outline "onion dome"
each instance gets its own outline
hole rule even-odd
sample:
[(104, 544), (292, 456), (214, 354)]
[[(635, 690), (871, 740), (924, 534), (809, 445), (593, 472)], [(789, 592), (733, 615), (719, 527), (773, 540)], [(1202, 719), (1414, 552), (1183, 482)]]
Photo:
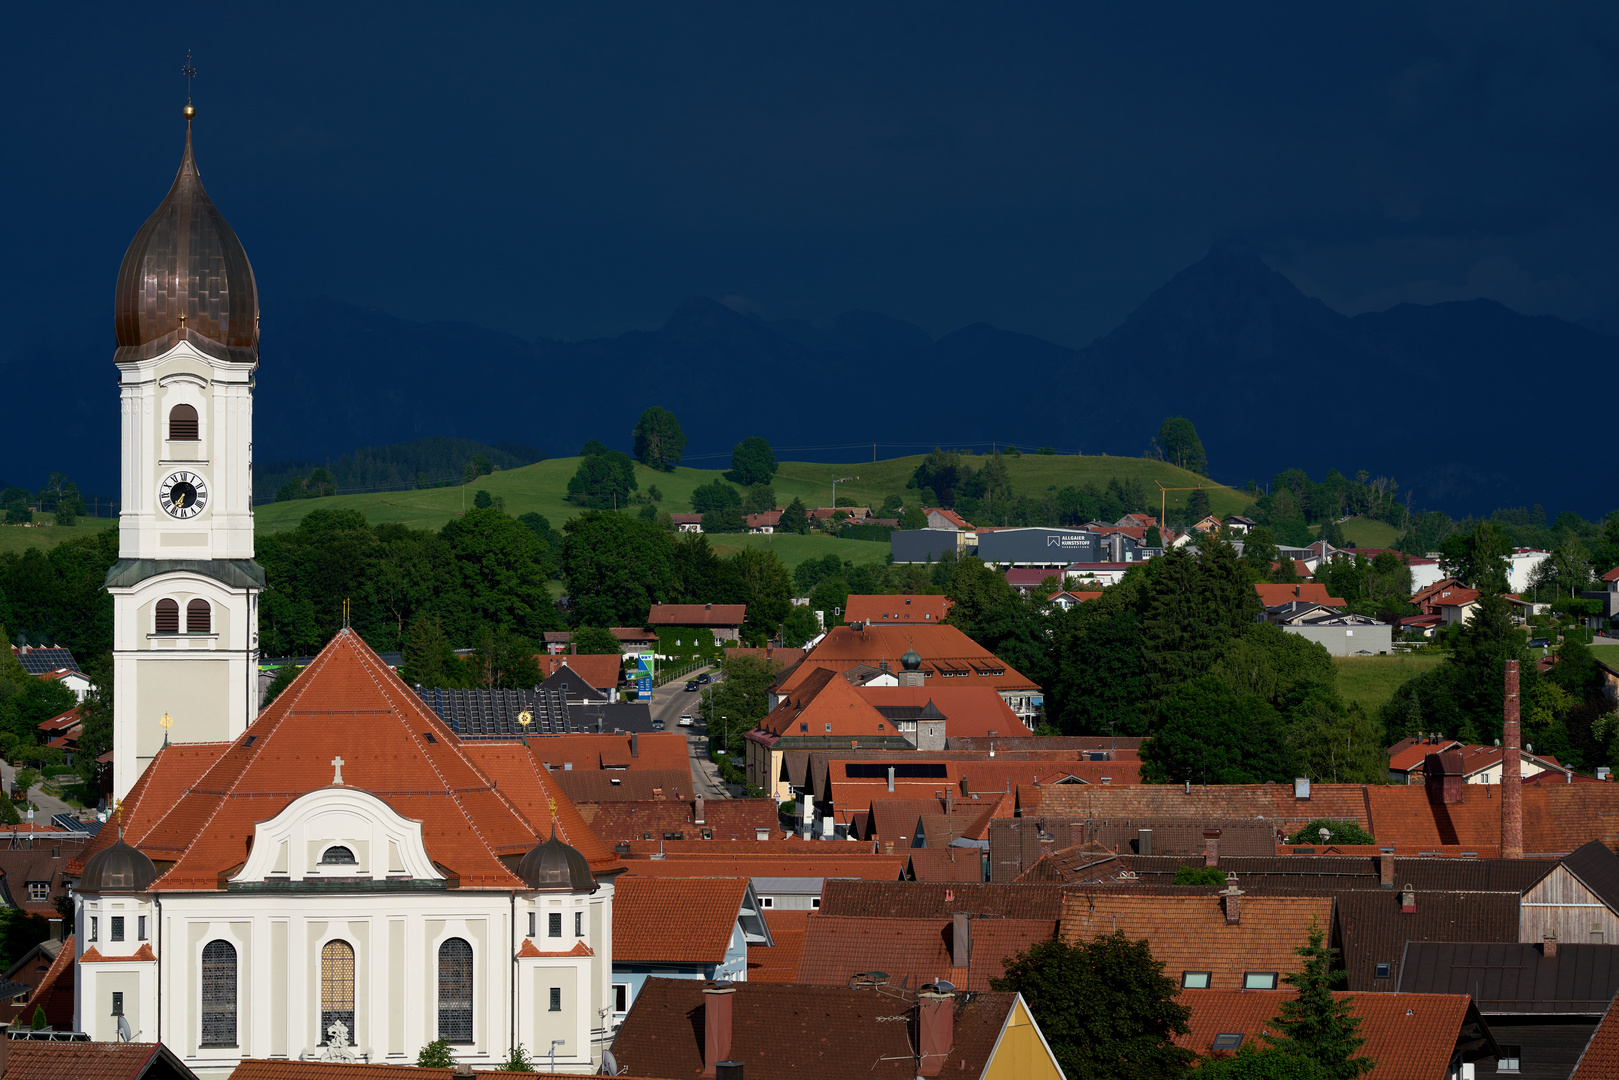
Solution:
[(594, 892), (596, 885), (588, 861), (582, 853), (556, 837), (554, 826), (550, 839), (532, 848), (519, 863), (517, 874), (532, 888), (538, 890), (570, 890), (576, 892)]
[(96, 853), (89, 858), (75, 887), (75, 892), (96, 894), (111, 893), (133, 893), (146, 891), (158, 875), (155, 865), (146, 855), (119, 839), (115, 844)]
[(161, 354), (182, 339), (217, 359), (243, 363), (257, 363), (258, 312), (255, 276), (241, 242), (206, 194), (196, 168), (188, 117), (184, 152), (179, 170), (165, 199), (137, 232), (122, 261), (115, 286), (116, 361), (147, 359)]
[(920, 669), (922, 664), (922, 659), (919, 654), (915, 651), (913, 642), (911, 648), (899, 658), (903, 669), (907, 671), (915, 671)]

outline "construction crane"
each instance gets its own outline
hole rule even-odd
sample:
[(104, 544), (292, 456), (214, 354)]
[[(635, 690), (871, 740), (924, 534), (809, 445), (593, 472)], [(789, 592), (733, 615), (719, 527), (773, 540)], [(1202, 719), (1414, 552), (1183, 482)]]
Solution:
[(1159, 518), (1160, 531), (1166, 528), (1167, 498), (1167, 493), (1173, 491), (1179, 492), (1184, 491), (1202, 490), (1205, 485), (1198, 485), (1191, 487), (1166, 487), (1160, 482), (1154, 481), (1160, 487), (1161, 499), (1161, 510)]

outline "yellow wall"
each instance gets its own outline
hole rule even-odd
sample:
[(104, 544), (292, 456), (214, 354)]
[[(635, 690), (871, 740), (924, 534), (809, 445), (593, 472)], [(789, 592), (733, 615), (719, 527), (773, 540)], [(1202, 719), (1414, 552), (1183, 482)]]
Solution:
[(983, 1074), (983, 1080), (1062, 1080), (1063, 1073), (1043, 1042), (1041, 1035), (1023, 1001), (1018, 998), (1009, 1016), (990, 1061)]

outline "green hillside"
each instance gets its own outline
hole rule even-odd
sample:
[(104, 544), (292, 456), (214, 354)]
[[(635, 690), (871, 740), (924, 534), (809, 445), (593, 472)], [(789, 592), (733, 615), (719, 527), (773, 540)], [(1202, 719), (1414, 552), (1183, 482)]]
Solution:
[(47, 525), (34, 527), (8, 526), (0, 525), (0, 552), (21, 552), (31, 547), (49, 549), (66, 540), (92, 535), (101, 530), (118, 526), (115, 518), (84, 518), (77, 524), (70, 526)]
[[(437, 529), (461, 512), (480, 488), (503, 500), (506, 511), (514, 516), (537, 511), (558, 527), (581, 510), (564, 499), (566, 484), (578, 468), (579, 458), (558, 458), (488, 475), (465, 487), (354, 494), (259, 505), (255, 512), (259, 532), (291, 530), (304, 515), (318, 508), (354, 508), (373, 523), (398, 522), (414, 528)], [(1219, 515), (1241, 512), (1251, 501), (1245, 493), (1217, 485), (1167, 463), (1136, 458), (1028, 454), (1005, 459), (1016, 493), (1035, 495), (1052, 488), (1137, 479), (1156, 495), (1158, 483), (1177, 489), (1207, 484), (1212, 511)], [(773, 485), (782, 505), (797, 497), (810, 507), (831, 505), (833, 480), (847, 476), (858, 478), (838, 485), (838, 495), (877, 507), (891, 494), (914, 499), (905, 486), (923, 457), (913, 456), (853, 464), (782, 462)], [(711, 544), (723, 554), (744, 547), (771, 547), (790, 565), (834, 551), (854, 563), (879, 562), (887, 555), (887, 544), (816, 536), (735, 536), (711, 537)], [(640, 494), (656, 485), (663, 497), (658, 508), (671, 512), (689, 512), (692, 490), (721, 476), (723, 470), (680, 468), (666, 474), (636, 465)], [(63, 540), (115, 524), (110, 518), (70, 527), (0, 528), (0, 551), (53, 546)], [(1168, 507), (1183, 506), (1190, 492), (1176, 490), (1165, 497)]]
[[(1358, 548), (1369, 548), (1380, 549), (1392, 546), (1398, 538), (1400, 532), (1396, 527), (1385, 522), (1366, 518), (1355, 517), (1343, 522), (1341, 526), (1345, 539)], [(1311, 526), (1311, 532), (1319, 536), (1320, 526)]]
[(1338, 673), (1338, 691), (1345, 702), (1358, 702), (1367, 715), (1375, 717), (1397, 688), (1408, 680), (1439, 665), (1444, 659), (1443, 654), (1424, 654), (1334, 658)]

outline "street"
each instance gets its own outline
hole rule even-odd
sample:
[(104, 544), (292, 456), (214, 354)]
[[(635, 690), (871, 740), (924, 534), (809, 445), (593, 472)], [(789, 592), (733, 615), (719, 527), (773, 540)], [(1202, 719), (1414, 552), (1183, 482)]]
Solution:
[[(713, 669), (705, 668), (656, 688), (649, 703), (652, 719), (664, 721), (666, 731), (680, 731), (686, 735), (695, 792), (707, 798), (729, 798), (741, 793), (721, 779), (715, 766), (708, 758), (706, 752), (706, 730), (702, 722), (698, 707), (702, 692), (688, 692), (684, 690), (685, 682)], [(692, 728), (678, 727), (679, 717), (690, 714), (696, 722)]]

